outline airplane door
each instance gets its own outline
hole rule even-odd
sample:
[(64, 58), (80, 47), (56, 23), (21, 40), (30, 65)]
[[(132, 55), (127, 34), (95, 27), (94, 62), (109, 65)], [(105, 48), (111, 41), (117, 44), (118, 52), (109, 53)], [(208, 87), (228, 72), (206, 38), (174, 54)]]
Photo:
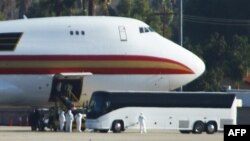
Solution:
[(125, 26), (119, 26), (118, 29), (119, 29), (120, 39), (122, 41), (127, 41), (127, 37), (126, 30)]
[(51, 102), (55, 102), (58, 96), (65, 91), (66, 91), (66, 88), (70, 86), (71, 90), (73, 95), (71, 95), (71, 101), (72, 101), (76, 102), (80, 100), (81, 95), (82, 91), (83, 77), (79, 76), (80, 77), (74, 76), (69, 76), (55, 75), (53, 79), (52, 89), (51, 92), (49, 100)]

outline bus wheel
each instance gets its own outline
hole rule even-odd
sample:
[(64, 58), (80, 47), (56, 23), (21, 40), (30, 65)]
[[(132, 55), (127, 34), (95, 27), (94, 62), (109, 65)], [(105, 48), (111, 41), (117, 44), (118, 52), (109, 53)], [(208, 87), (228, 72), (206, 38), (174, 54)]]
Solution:
[(217, 132), (217, 123), (214, 121), (210, 121), (206, 123), (206, 130), (207, 134), (214, 134), (212, 133)]
[(180, 133), (185, 134), (189, 134), (191, 132), (188, 130), (180, 130)]
[(101, 133), (107, 133), (109, 131), (107, 129), (103, 129), (98, 131)]
[(112, 125), (112, 131), (115, 133), (120, 133), (121, 132), (123, 127), (122, 128), (122, 124), (121, 121), (114, 121)]
[(201, 121), (196, 121), (193, 127), (193, 133), (198, 134), (202, 133), (204, 131), (205, 127), (204, 123)]

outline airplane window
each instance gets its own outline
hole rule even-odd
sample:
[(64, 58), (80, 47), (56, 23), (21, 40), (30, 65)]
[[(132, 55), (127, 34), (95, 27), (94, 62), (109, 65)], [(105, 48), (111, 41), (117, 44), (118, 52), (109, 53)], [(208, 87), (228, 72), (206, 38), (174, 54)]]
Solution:
[(73, 35), (73, 31), (70, 31), (70, 35)]
[(78, 35), (79, 35), (79, 31), (76, 31), (75, 34)]
[(83, 31), (80, 32), (82, 33), (80, 34), (85, 35), (85, 32)]
[(140, 27), (139, 29), (140, 33), (144, 33), (144, 31), (143, 27)]
[(155, 32), (154, 29), (153, 29), (150, 27), (139, 27), (140, 34), (141, 33), (154, 32)]

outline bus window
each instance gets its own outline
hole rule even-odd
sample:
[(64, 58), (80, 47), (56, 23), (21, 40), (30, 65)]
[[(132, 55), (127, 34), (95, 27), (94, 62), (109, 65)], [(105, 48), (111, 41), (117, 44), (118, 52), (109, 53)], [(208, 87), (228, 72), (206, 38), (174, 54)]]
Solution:
[(90, 102), (88, 109), (88, 113), (87, 111), (88, 118), (96, 118), (108, 112), (109, 112), (110, 106), (110, 101), (108, 101), (108, 98), (104, 95), (94, 95), (90, 101)]

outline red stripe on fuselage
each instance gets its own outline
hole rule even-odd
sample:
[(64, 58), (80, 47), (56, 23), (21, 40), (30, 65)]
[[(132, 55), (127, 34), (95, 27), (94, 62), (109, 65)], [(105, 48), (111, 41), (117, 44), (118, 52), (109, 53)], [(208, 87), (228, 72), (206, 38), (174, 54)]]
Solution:
[(10, 55), (6, 55), (4, 56), (0, 56), (0, 61), (37, 61), (38, 64), (40, 60), (41, 61), (99, 61), (97, 62), (106, 61), (144, 61), (163, 62), (176, 64), (181, 66), (187, 69), (187, 70), (172, 69), (152, 68), (97, 68), (45, 68), (0, 68), (0, 74), (51, 74), (67, 72), (90, 72), (94, 74), (193, 74), (192, 70), (186, 66), (178, 62), (169, 59), (163, 58), (154, 57), (146, 56), (141, 56), (119, 55), (14, 55), (16, 56)]
[(177, 64), (183, 66), (184, 66), (189, 69), (189, 68), (184, 65), (180, 63), (166, 58), (162, 58), (147, 56), (126, 55), (18, 55), (12, 56), (14, 55), (9, 56), (5, 55), (7, 56), (0, 56), (0, 61), (41, 61), (74, 61), (78, 60), (89, 61), (110, 61), (108, 60), (117, 61), (115, 60), (124, 61), (148, 61), (165, 62)]
[(53, 74), (71, 72), (90, 72), (94, 74), (191, 74), (188, 72), (179, 70), (171, 69), (152, 69), (144, 68), (140, 69), (136, 68), (137, 69), (125, 68), (100, 68), (102, 69), (96, 68), (84, 68), (86, 69), (78, 68), (57, 68), (47, 69), (41, 68), (43, 69), (0, 69), (0, 74)]

